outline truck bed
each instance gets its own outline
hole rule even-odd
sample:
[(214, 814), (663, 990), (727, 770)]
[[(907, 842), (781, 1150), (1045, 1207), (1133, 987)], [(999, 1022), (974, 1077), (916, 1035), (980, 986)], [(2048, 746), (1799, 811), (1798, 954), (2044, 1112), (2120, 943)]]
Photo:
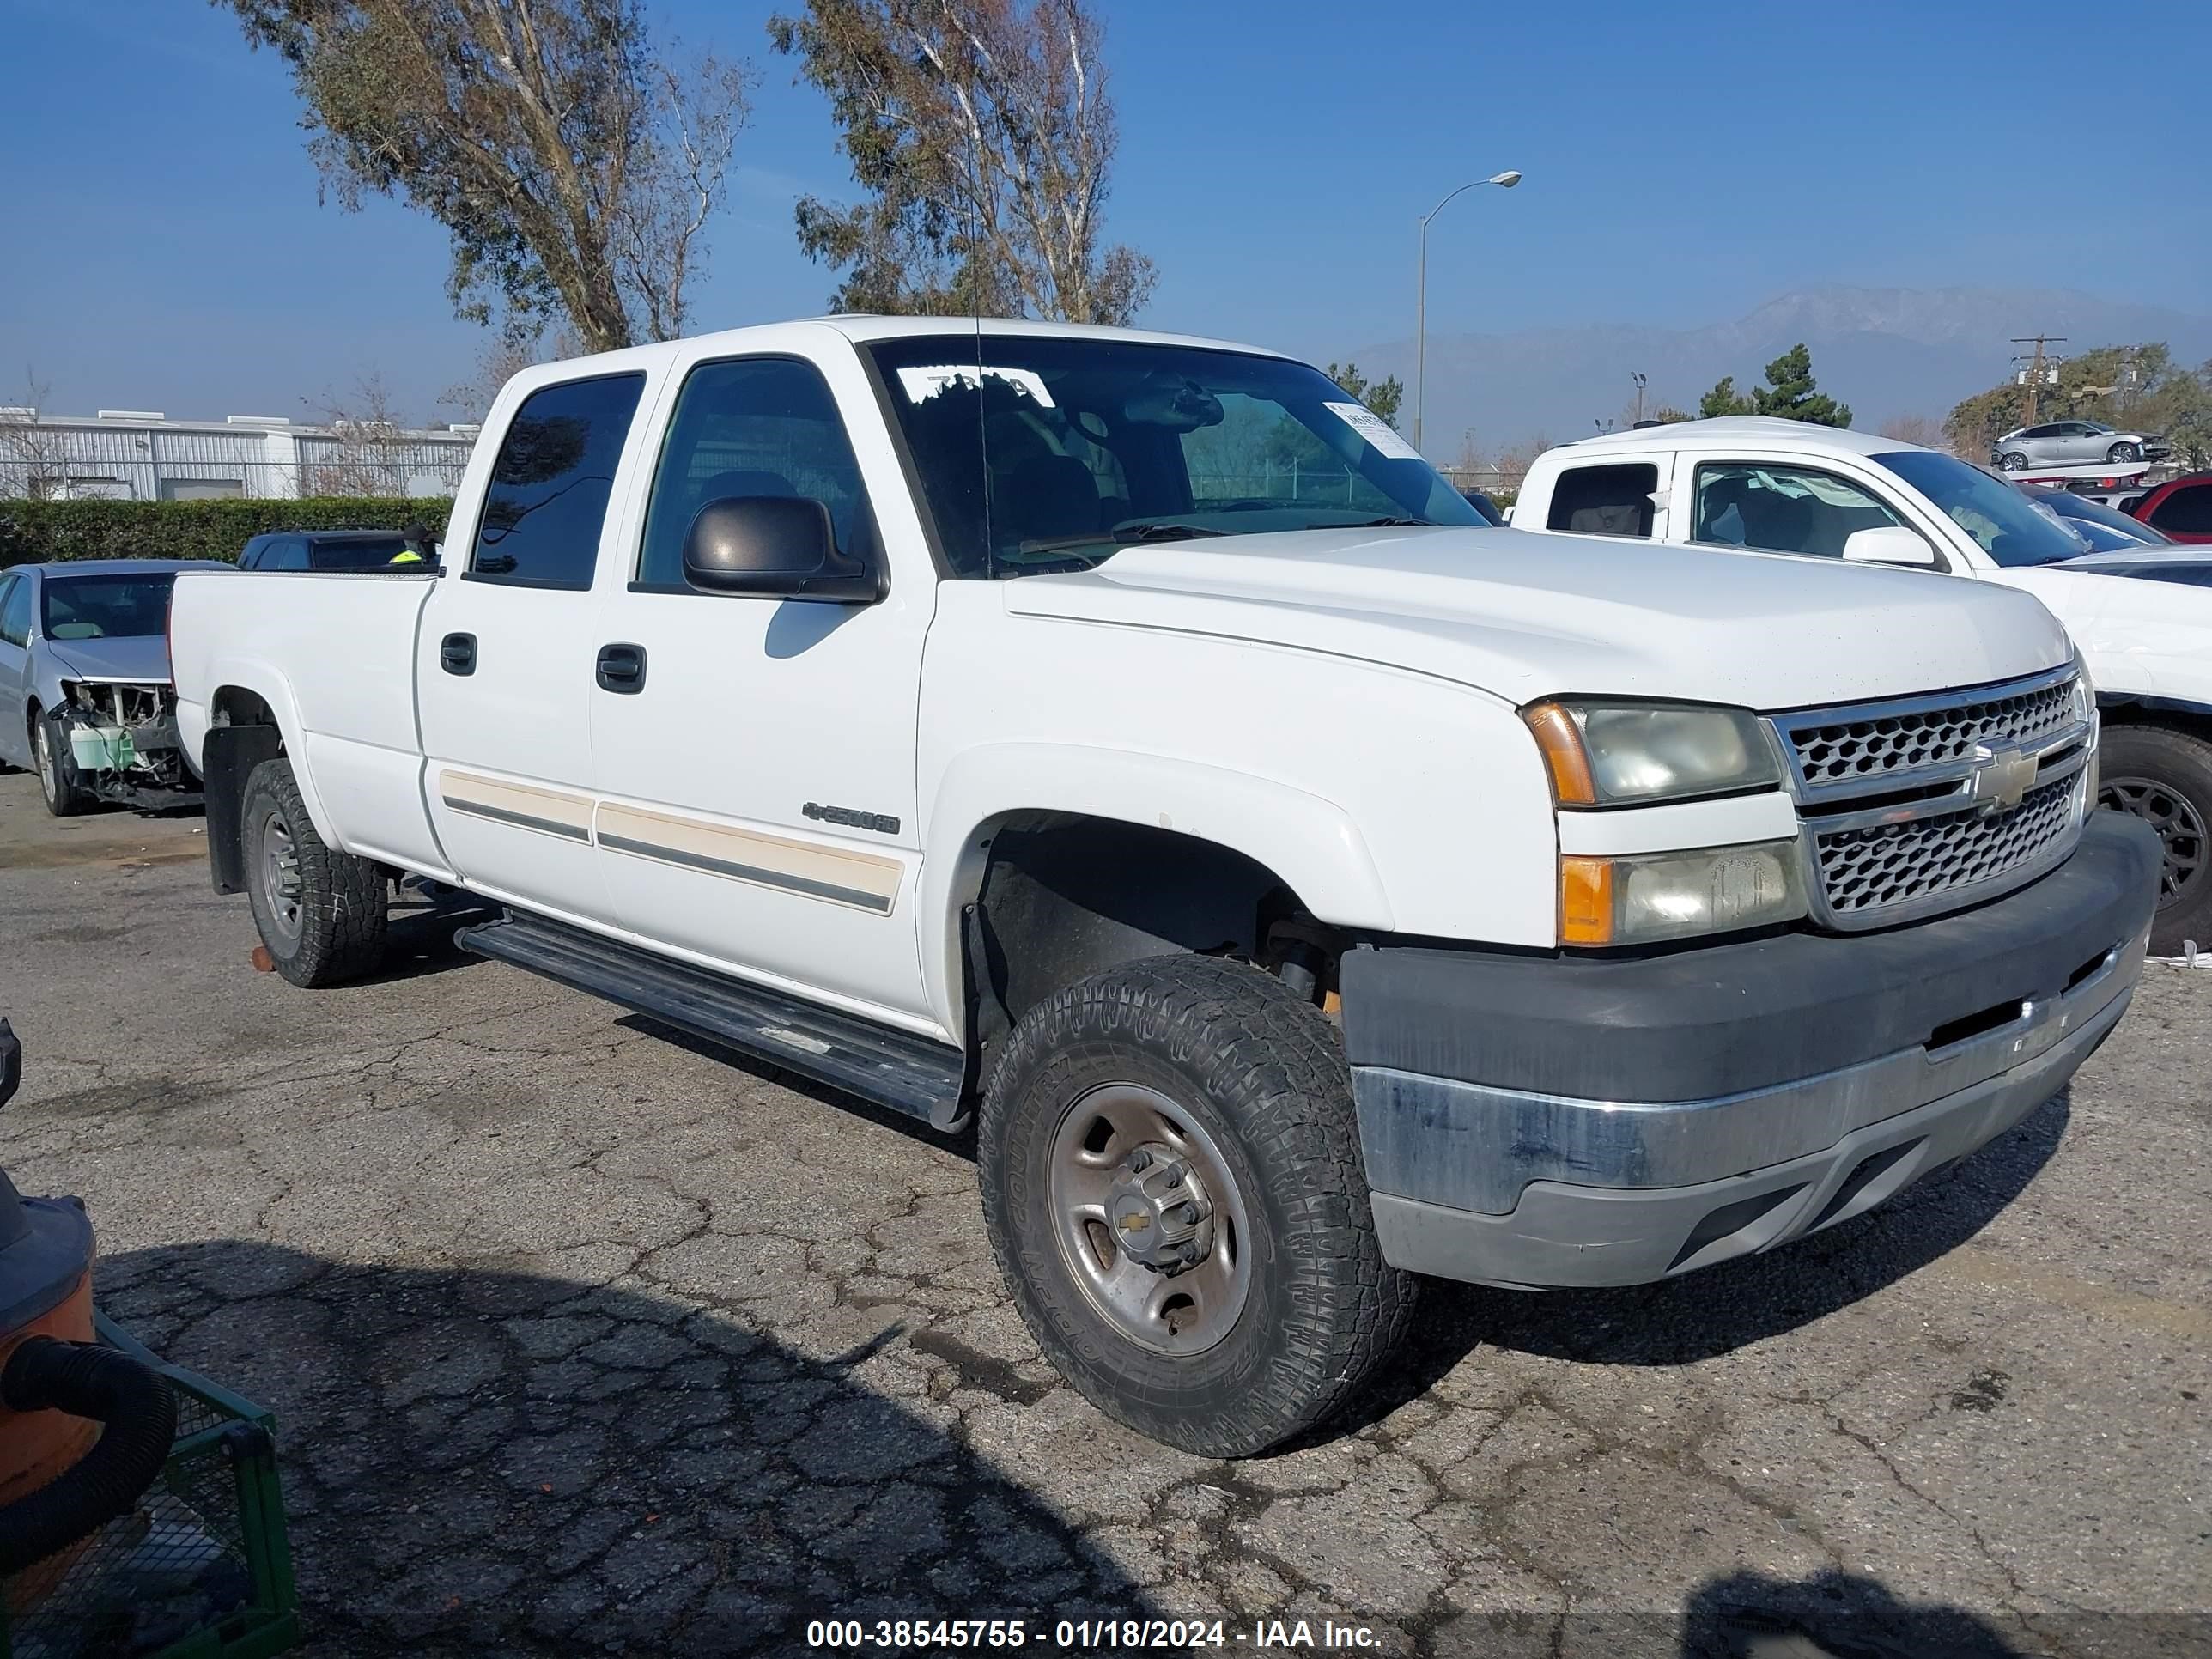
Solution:
[(217, 580), (203, 573), (185, 573), (176, 582), (171, 615), (171, 646), (181, 741), (196, 768), (221, 694), (226, 686), (248, 684), (273, 692), (271, 711), (283, 732), (310, 814), (326, 840), (355, 853), (433, 872), (443, 868), (421, 796), (422, 752), (415, 683), (422, 613), (439, 577), (434, 569), (386, 572), (238, 572)]

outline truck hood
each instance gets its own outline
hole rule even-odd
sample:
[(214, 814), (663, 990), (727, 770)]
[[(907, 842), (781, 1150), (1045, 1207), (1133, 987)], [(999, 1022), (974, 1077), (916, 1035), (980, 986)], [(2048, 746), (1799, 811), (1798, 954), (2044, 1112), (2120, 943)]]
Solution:
[(142, 684), (167, 684), (173, 676), (167, 641), (158, 635), (139, 637), (98, 638), (45, 641), (45, 649), (66, 677), (82, 679), (117, 680)]
[(2062, 627), (2034, 599), (1978, 583), (1812, 557), (1752, 554), (1491, 528), (1426, 526), (1255, 534), (1127, 547), (1090, 573), (1018, 579), (1004, 584), (1010, 614), (1218, 635), (1392, 665), (1479, 687), (1516, 704), (1563, 692), (1711, 702), (1768, 710), (1893, 696), (2021, 677), (2067, 663), (2072, 648)]

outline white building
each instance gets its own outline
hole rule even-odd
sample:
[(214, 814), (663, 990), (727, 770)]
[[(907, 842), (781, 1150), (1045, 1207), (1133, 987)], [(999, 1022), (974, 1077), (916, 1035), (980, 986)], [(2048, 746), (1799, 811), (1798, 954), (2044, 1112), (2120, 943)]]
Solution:
[(0, 498), (175, 500), (354, 495), (443, 496), (453, 494), (479, 428), (474, 423), (416, 429), (374, 422), (299, 425), (283, 417), (234, 415), (219, 421), (170, 420), (159, 411), (104, 410), (89, 417), (44, 415), (26, 408), (0, 407)]

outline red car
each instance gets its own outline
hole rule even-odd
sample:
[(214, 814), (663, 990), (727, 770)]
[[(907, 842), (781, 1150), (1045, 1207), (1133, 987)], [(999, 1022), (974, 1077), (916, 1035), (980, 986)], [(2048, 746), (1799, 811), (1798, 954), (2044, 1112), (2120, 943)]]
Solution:
[(2212, 471), (2179, 477), (2155, 487), (2137, 500), (2125, 504), (2126, 512), (2163, 532), (2175, 543), (2212, 544)]

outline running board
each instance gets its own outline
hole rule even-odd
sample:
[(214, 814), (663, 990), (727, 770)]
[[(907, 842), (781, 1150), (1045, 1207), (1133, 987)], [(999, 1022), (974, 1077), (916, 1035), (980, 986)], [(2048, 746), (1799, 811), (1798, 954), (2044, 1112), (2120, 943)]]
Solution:
[(679, 1030), (948, 1130), (965, 1121), (965, 1063), (959, 1051), (947, 1045), (535, 916), (512, 915), (501, 920), (465, 927), (454, 935), (458, 945), (605, 999)]

